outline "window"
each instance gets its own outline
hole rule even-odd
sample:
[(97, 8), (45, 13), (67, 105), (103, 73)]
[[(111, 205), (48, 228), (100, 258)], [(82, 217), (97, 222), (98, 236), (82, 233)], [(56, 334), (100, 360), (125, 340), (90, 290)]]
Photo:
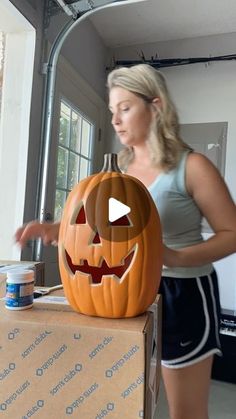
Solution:
[(91, 122), (79, 112), (80, 111), (63, 100), (62, 99), (60, 107), (59, 141), (57, 166), (56, 189), (56, 193), (54, 215), (54, 219), (57, 220), (61, 218), (63, 208), (67, 197), (69, 193), (78, 181), (88, 176), (91, 172), (93, 126)]

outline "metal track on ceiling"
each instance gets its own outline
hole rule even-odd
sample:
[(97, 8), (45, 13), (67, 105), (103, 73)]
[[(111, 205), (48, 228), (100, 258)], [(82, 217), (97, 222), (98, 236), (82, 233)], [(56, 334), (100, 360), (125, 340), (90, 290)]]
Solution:
[[(108, 0), (80, 0), (76, 1), (68, 0), (54, 0), (61, 8), (66, 14), (74, 18), (77, 18), (78, 16), (96, 8), (97, 8), (113, 3), (122, 1), (122, 0), (112, 0), (114, 1)], [(124, 0), (123, 1), (127, 1), (128, 0)]]
[(72, 0), (45, 0), (44, 25), (45, 28), (48, 28), (52, 17), (53, 16), (62, 12), (63, 12), (67, 15), (74, 20), (76, 20), (81, 16), (96, 9), (97, 9), (117, 3), (130, 3), (128, 4), (146, 1), (148, 0), (76, 0), (78, 1)]
[(79, 1), (71, 0), (46, 0), (45, 4), (44, 15), (44, 27), (46, 30), (49, 26), (52, 17), (60, 13), (64, 13), (68, 16), (74, 20), (77, 20), (79, 17), (88, 12), (96, 9), (100, 7), (108, 5), (114, 3), (126, 1), (128, 0), (77, 0)]

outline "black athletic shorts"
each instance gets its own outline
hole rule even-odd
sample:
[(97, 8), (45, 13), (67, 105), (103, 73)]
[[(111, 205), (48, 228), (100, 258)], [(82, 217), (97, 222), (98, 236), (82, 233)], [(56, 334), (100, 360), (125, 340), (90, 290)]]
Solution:
[(162, 294), (163, 305), (162, 330), (162, 365), (171, 368), (181, 368), (195, 363), (215, 353), (221, 354), (221, 347), (219, 339), (220, 311), (220, 302), (217, 276), (215, 270), (210, 274), (205, 276), (193, 278), (183, 278), (162, 277), (159, 293)]

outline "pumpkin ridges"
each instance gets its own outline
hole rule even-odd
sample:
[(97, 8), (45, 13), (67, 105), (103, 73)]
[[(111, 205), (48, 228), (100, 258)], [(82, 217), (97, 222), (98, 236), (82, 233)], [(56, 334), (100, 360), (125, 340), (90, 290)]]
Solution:
[[(120, 288), (119, 290), (118, 288), (118, 292), (116, 292), (117, 298), (114, 302), (117, 303), (115, 307), (116, 309), (117, 310), (113, 310), (117, 313), (119, 313), (119, 317), (126, 317), (127, 309), (127, 302), (128, 290), (127, 292), (128, 287), (128, 283), (126, 280), (124, 284), (125, 292), (122, 288), (122, 293)], [(114, 286), (112, 283), (113, 287), (112, 292), (114, 288)], [(114, 291), (113, 294), (114, 296)]]
[[(75, 275), (75, 279), (77, 279), (78, 287), (78, 297), (81, 295), (86, 295), (86, 298), (80, 299), (82, 298), (78, 298), (77, 305), (78, 303), (78, 307), (80, 307), (80, 311), (85, 314), (94, 313), (93, 315), (96, 315), (96, 307), (93, 300), (91, 293), (86, 292), (89, 286), (90, 288), (89, 280), (86, 274), (81, 274), (78, 272), (76, 277)], [(82, 276), (82, 279), (78, 280), (78, 276), (79, 277)]]
[[(134, 281), (129, 281), (129, 295), (131, 292), (132, 298), (133, 299), (129, 302), (127, 311), (129, 312), (131, 310), (134, 303), (134, 299), (136, 300), (136, 304), (140, 307), (144, 302), (142, 298), (140, 301), (140, 291), (142, 287), (141, 281), (136, 281), (135, 286), (135, 288), (133, 282)], [(142, 272), (143, 268), (143, 262), (137, 258), (137, 264), (136, 269), (138, 272)], [(138, 252), (142, 254), (143, 247), (141, 243), (139, 241), (138, 246)], [(135, 291), (135, 292), (133, 291), (134, 289)]]
[[(142, 253), (142, 258), (143, 256), (144, 251), (143, 253), (144, 247), (143, 242), (143, 221), (142, 212), (141, 210), (139, 214), (141, 227), (142, 229), (142, 234), (140, 237), (139, 244), (138, 242), (139, 249), (138, 249), (141, 255)], [(135, 284), (135, 288), (138, 287), (137, 291), (136, 292), (137, 296), (137, 300), (139, 299), (140, 301), (139, 295), (140, 297), (140, 290), (142, 287), (142, 285), (143, 281), (136, 281), (139, 282)], [(133, 284), (130, 280), (129, 283), (129, 293), (131, 292), (132, 294), (132, 290), (131, 287), (133, 287)], [(141, 265), (138, 270), (138, 272), (142, 272), (143, 268), (141, 261), (140, 261), (139, 265)], [(129, 303), (128, 310), (129, 311), (130, 309), (130, 305)], [(131, 191), (133, 196), (134, 192), (134, 191)], [(139, 185), (142, 187), (143, 189), (143, 185)], [(144, 278), (143, 276), (142, 274), (142, 278)], [(136, 198), (135, 196), (134, 199)], [(139, 302), (138, 304), (140, 304)]]
[(87, 284), (89, 280), (88, 281), (85, 277), (85, 281), (77, 281), (79, 284), (79, 292), (81, 292), (83, 296), (83, 293), (84, 295), (83, 289), (85, 289), (85, 292), (86, 298), (90, 298), (88, 302), (84, 297), (83, 301), (83, 304), (81, 305), (82, 311), (82, 313), (88, 314), (92, 313), (92, 315), (97, 315), (96, 305), (92, 295), (92, 293), (87, 293), (87, 289), (88, 285)]
[(66, 297), (71, 306), (77, 311), (78, 311), (77, 306), (77, 302), (74, 297), (73, 287), (71, 284), (70, 278), (68, 282), (67, 278), (67, 274), (68, 275), (66, 271), (64, 271), (64, 275), (63, 276), (64, 265), (62, 268), (60, 265), (61, 276), (65, 294)]
[[(102, 286), (92, 286), (91, 292), (96, 302), (96, 309), (97, 315), (103, 316), (102, 315), (103, 312), (104, 314), (104, 309), (107, 313), (111, 313), (109, 315), (109, 317), (113, 317), (113, 310), (110, 310), (110, 306), (109, 302), (112, 300), (112, 296), (109, 290), (109, 294), (108, 298), (106, 298), (107, 292), (105, 294), (103, 291), (103, 284), (100, 285)], [(110, 283), (110, 279), (107, 278), (103, 278), (103, 281), (107, 281), (106, 282), (108, 285)]]
[(99, 316), (104, 317), (104, 312), (108, 313), (107, 314), (107, 317), (114, 317), (116, 313), (113, 307), (113, 299), (111, 291), (111, 280), (108, 278), (104, 278), (104, 281), (106, 281), (106, 292), (103, 292), (103, 288), (99, 286), (92, 286), (91, 289), (91, 294), (93, 298), (93, 299), (96, 303), (95, 313)]
[[(117, 287), (115, 295), (117, 296), (116, 301), (120, 311), (120, 316), (123, 316), (123, 310), (121, 313), (121, 307), (119, 307), (119, 306), (122, 301), (122, 307), (123, 305), (127, 316), (130, 312), (132, 316), (132, 305), (134, 304), (134, 300), (136, 300), (137, 289), (132, 289), (132, 280), (128, 279), (130, 280), (124, 280), (123, 284), (122, 284), (125, 289), (120, 287), (119, 288)], [(136, 266), (141, 263), (138, 259), (134, 259), (135, 269), (140, 269)], [(126, 277), (130, 277), (130, 270), (126, 275), (128, 276)], [(115, 288), (115, 284), (113, 284), (113, 288)], [(131, 308), (130, 310), (130, 306), (131, 304)], [(126, 297), (129, 296), (129, 298)]]
[[(123, 317), (125, 314), (126, 309), (126, 305), (123, 297), (127, 295), (127, 284), (126, 282), (122, 283), (122, 287), (121, 287), (114, 281), (108, 281), (105, 287), (105, 291), (109, 290), (110, 298), (111, 301), (112, 299), (112, 310), (113, 316), (118, 317)], [(109, 299), (108, 301), (109, 296), (107, 292), (106, 293), (108, 302), (109, 304)]]
[[(64, 291), (67, 298), (69, 302), (76, 311), (79, 309), (78, 304), (77, 298), (74, 297), (77, 296), (77, 290), (75, 290), (75, 285), (77, 285), (75, 281), (75, 278), (70, 278), (70, 277), (69, 273), (65, 270), (66, 262), (64, 262), (64, 265), (60, 264), (60, 270), (63, 271), (64, 271), (64, 275), (60, 275), (62, 276), (62, 280), (64, 287)], [(62, 257), (64, 258), (64, 253)], [(63, 251), (63, 249), (60, 250)], [(60, 262), (60, 257), (59, 260)]]
[(113, 291), (112, 293), (113, 287), (111, 279), (108, 283), (109, 292), (109, 296), (107, 292), (104, 296), (104, 298), (108, 312), (112, 313), (112, 315), (115, 315), (115, 311), (113, 299)]
[[(137, 299), (137, 303), (140, 308), (145, 303), (142, 298), (140, 301), (140, 294), (142, 287), (143, 283), (147, 281), (136, 281), (135, 285), (134, 287), (133, 281), (129, 281), (128, 285), (129, 287), (128, 291), (128, 295), (132, 295), (132, 300), (131, 298), (128, 302), (127, 313), (129, 313), (132, 308), (134, 303), (134, 299)], [(140, 227), (142, 230), (142, 234), (140, 238), (138, 243), (139, 249), (138, 249), (140, 254), (146, 253), (144, 251), (143, 253), (144, 247), (144, 236), (143, 227), (144, 229), (142, 211), (140, 211), (139, 216)], [(139, 266), (135, 268), (137, 272), (143, 272), (143, 264), (141, 261), (137, 260)], [(136, 198), (136, 197), (134, 192), (136, 191), (131, 190), (131, 198), (130, 196), (131, 201)], [(145, 186), (141, 185), (139, 185), (143, 188)], [(142, 276), (144, 278), (143, 273)], [(139, 311), (143, 311), (142, 309)]]

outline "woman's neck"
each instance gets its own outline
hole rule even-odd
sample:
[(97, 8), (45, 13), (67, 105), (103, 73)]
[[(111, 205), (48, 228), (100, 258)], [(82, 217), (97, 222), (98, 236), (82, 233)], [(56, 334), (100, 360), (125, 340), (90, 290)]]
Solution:
[(147, 146), (145, 147), (138, 146), (134, 148), (134, 157), (127, 169), (126, 173), (139, 179), (146, 187), (150, 186), (156, 178), (164, 170), (160, 167), (154, 167), (152, 163), (150, 152)]
[(146, 143), (143, 144), (138, 146), (134, 146), (133, 148), (134, 156), (131, 164), (135, 166), (138, 165), (139, 167), (140, 163), (142, 166), (146, 166), (150, 167), (151, 163), (151, 158), (150, 151)]

